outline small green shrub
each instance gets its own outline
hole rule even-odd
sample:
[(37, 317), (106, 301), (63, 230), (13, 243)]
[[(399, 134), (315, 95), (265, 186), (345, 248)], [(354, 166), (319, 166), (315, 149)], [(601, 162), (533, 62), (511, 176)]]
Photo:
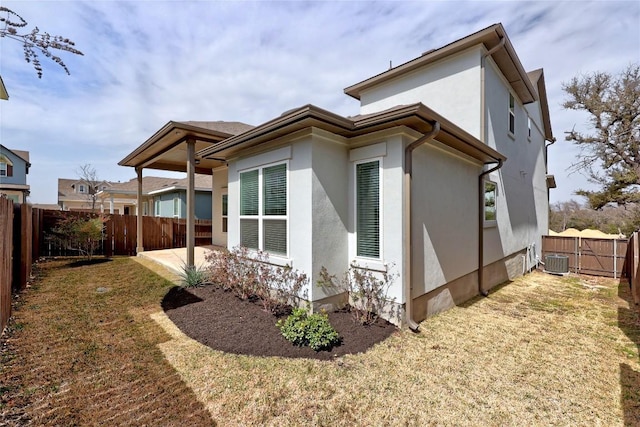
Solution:
[(195, 266), (189, 266), (185, 264), (182, 266), (182, 270), (179, 274), (181, 281), (181, 286), (187, 288), (195, 287), (203, 285), (208, 283), (208, 274), (206, 270), (202, 268)]
[(317, 313), (309, 314), (307, 310), (303, 308), (295, 308), (290, 316), (284, 320), (279, 320), (276, 325), (281, 331), (283, 336), (289, 341), (298, 346), (308, 346), (315, 351), (331, 348), (339, 343), (339, 337), (337, 332), (331, 325), (326, 314)]

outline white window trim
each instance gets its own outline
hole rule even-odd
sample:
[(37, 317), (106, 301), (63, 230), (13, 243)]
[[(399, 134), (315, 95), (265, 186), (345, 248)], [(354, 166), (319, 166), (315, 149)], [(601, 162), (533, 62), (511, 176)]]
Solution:
[(532, 120), (530, 116), (527, 116), (527, 123), (528, 129), (527, 140), (530, 142), (532, 138), (532, 131), (533, 133), (532, 126)]
[[(258, 219), (258, 250), (268, 253), (270, 261), (278, 265), (283, 265), (276, 260), (280, 259), (283, 262), (289, 263), (290, 245), (290, 222), (289, 218), (290, 206), (290, 174), (289, 161), (285, 160), (246, 169), (238, 171), (238, 183), (239, 187), (237, 204), (238, 214), (238, 229), (240, 232), (240, 223), (242, 219)], [(286, 164), (286, 193), (287, 215), (263, 215), (263, 209), (264, 198), (263, 193), (263, 169), (280, 165)], [(254, 170), (258, 170), (258, 215), (244, 215), (240, 214), (241, 210), (240, 204), (242, 199), (240, 177), (242, 173), (250, 172)], [(264, 219), (271, 220), (286, 220), (286, 245), (287, 249), (286, 254), (280, 254), (267, 252), (264, 248), (264, 235), (263, 223)], [(256, 251), (252, 248), (248, 248), (252, 252)]]
[[(483, 179), (483, 213), (482, 211), (483, 218), (483, 226), (486, 228), (495, 227), (497, 226), (498, 210), (498, 196), (499, 194), (498, 189), (499, 187), (497, 182), (493, 180), (489, 179)], [(492, 183), (495, 187), (495, 199), (494, 203), (496, 219), (492, 220), (486, 220), (486, 202), (484, 201), (485, 189), (487, 183)]]
[(155, 198), (157, 199), (154, 199), (154, 216), (156, 217), (160, 217), (160, 213), (161, 209), (160, 208), (161, 202), (159, 198)]
[(8, 173), (8, 170), (7, 163), (4, 162), (0, 162), (0, 176), (6, 177)]
[[(354, 231), (353, 250), (354, 258), (358, 264), (367, 268), (379, 268), (378, 264), (384, 260), (384, 235), (383, 231), (384, 217), (383, 207), (384, 205), (383, 185), (384, 179), (383, 172), (383, 156), (358, 160), (353, 162), (353, 181), (354, 185), (353, 198), (353, 209)], [(375, 257), (358, 256), (358, 231), (357, 226), (358, 222), (357, 213), (358, 209), (357, 204), (357, 165), (360, 164), (373, 162), (379, 161), (379, 249), (379, 256)]]
[[(222, 219), (221, 224), (221, 232), (226, 235), (228, 234), (228, 204), (229, 206), (228, 197), (228, 190), (222, 190), (221, 193), (221, 200), (220, 198), (221, 204), (221, 217)], [(227, 215), (224, 214), (223, 206), (224, 206), (223, 202), (221, 201), (223, 200), (226, 195), (227, 197)], [(227, 219), (227, 231), (224, 231), (224, 227), (222, 227), (224, 223), (224, 219)]]
[(78, 192), (84, 194), (86, 193), (86, 188), (84, 184), (79, 184), (78, 188)]
[(180, 200), (179, 196), (174, 196), (173, 201), (173, 217), (176, 218), (180, 218)]

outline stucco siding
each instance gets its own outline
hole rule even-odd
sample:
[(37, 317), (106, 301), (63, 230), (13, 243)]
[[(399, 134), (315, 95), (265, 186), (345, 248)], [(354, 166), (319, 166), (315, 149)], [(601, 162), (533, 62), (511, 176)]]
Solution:
[(437, 143), (423, 145), (413, 152), (412, 203), (412, 238), (413, 242), (412, 267), (412, 293), (415, 298), (472, 272), (477, 269), (478, 251), (478, 177), (482, 167), (477, 163), (455, 155), (440, 148)]
[[(348, 166), (348, 150), (342, 141), (333, 140), (329, 137), (317, 136), (313, 139), (312, 166), (312, 244), (313, 268), (309, 273), (312, 283), (316, 281), (321, 268), (325, 267), (330, 273), (340, 276), (349, 268), (348, 249), (348, 217), (349, 213)], [(313, 290), (313, 299), (318, 300), (333, 294), (316, 286)]]
[(384, 110), (399, 105), (410, 104), (421, 102), (453, 122), (474, 136), (481, 138), (480, 112), (481, 108), (481, 61), (482, 49), (478, 46), (469, 49), (454, 56), (430, 65), (430, 66), (399, 77), (389, 82), (370, 89), (361, 93), (361, 114), (367, 114)]
[[(515, 95), (515, 131), (512, 135), (509, 131), (509, 90), (506, 82), (499, 72), (493, 61), (487, 59), (485, 71), (487, 117), (487, 143), (507, 157), (507, 161), (499, 171), (491, 174), (489, 178), (498, 184), (498, 195), (496, 200), (497, 218), (497, 227), (485, 229), (485, 263), (493, 262), (520, 251), (534, 244), (539, 254), (542, 234), (546, 232), (548, 220), (548, 204), (546, 186), (546, 171), (544, 159), (544, 141), (538, 102), (530, 104), (525, 107)], [(532, 119), (531, 134), (529, 138), (528, 117)]]
[[(403, 189), (403, 170), (404, 142), (401, 135), (378, 137), (372, 135), (370, 145), (350, 150), (349, 185), (349, 261), (354, 261), (360, 266), (376, 271), (389, 271), (394, 278), (393, 286), (388, 290), (388, 297), (398, 302), (402, 302), (403, 262), (403, 238), (404, 234), (402, 193)], [(357, 257), (355, 199), (355, 163), (360, 161), (380, 159), (382, 163), (382, 188), (380, 196), (381, 204), (381, 253), (379, 259)]]
[[(288, 166), (287, 190), (288, 194), (288, 221), (287, 225), (288, 235), (287, 256), (280, 256), (270, 255), (270, 260), (277, 264), (287, 264), (309, 275), (313, 271), (312, 240), (313, 229), (312, 224), (312, 172), (311, 168), (312, 154), (312, 140), (309, 136), (293, 143), (263, 152), (234, 159), (228, 160), (228, 211), (229, 217), (227, 239), (227, 246), (231, 249), (240, 245), (240, 223), (239, 219), (240, 209), (239, 195), (240, 191), (239, 181), (241, 172), (259, 167), (281, 162), (287, 162)], [(315, 298), (309, 287), (309, 298)]]
[(228, 168), (221, 168), (213, 171), (212, 180), (212, 196), (211, 200), (212, 208), (212, 241), (214, 245), (227, 246), (227, 233), (223, 232), (222, 213), (222, 195), (228, 194), (227, 186), (228, 186)]

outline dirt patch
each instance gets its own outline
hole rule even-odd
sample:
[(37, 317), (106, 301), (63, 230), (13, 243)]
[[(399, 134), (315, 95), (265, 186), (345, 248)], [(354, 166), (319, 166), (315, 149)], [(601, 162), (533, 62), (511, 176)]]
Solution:
[(395, 326), (385, 321), (380, 320), (372, 325), (364, 326), (355, 321), (350, 312), (338, 311), (328, 313), (329, 321), (339, 334), (342, 343), (329, 351), (315, 351), (307, 347), (298, 347), (293, 345), (284, 338), (276, 325), (277, 317), (265, 311), (258, 301), (241, 300), (232, 293), (213, 286), (207, 286), (187, 290), (176, 287), (170, 290), (163, 300), (162, 305), (168, 317), (188, 336), (214, 349), (230, 353), (259, 356), (272, 356), (326, 360), (345, 355), (365, 352), (375, 344), (384, 340), (398, 330)]

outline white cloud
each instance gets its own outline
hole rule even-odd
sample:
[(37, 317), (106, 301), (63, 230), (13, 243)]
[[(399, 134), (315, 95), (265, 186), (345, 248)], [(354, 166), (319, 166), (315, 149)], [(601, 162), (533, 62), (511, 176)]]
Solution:
[(391, 60), (394, 66), (497, 22), (503, 23), (526, 69), (544, 68), (554, 132), (559, 141), (550, 148), (549, 171), (555, 174), (560, 188), (552, 192), (552, 201), (569, 199), (576, 188), (585, 185), (584, 177), (568, 175), (565, 170), (575, 159), (577, 150), (563, 139), (565, 130), (584, 125), (586, 116), (562, 110), (561, 83), (580, 73), (599, 71), (617, 72), (633, 61), (640, 61), (640, 7), (637, 2), (347, 2), (100, 1), (35, 1), (2, 3), (45, 31), (71, 38), (86, 56), (60, 54), (72, 73), (69, 77), (56, 65), (44, 58), (45, 74), (39, 81), (30, 65), (23, 62), (21, 47), (13, 41), (1, 39), (0, 71), (11, 96), (10, 101), (0, 103), (0, 139), (7, 147), (30, 150), (33, 164), (29, 177), (33, 202), (56, 202), (56, 177), (72, 177), (79, 164), (92, 163), (104, 179), (126, 180), (135, 175), (131, 169), (119, 167), (116, 163), (169, 120), (237, 120), (259, 125), (291, 108), (311, 103), (347, 116), (358, 112), (358, 103), (342, 93), (343, 88), (387, 69)]

